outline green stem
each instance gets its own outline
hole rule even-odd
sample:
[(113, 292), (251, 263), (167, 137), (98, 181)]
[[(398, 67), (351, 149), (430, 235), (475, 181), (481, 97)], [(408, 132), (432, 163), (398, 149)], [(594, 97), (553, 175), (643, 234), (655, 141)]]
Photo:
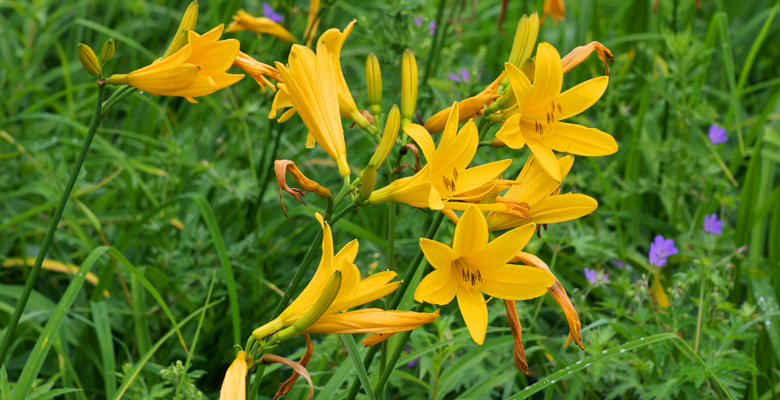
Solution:
[(702, 279), (700, 285), (700, 290), (699, 307), (697, 319), (694, 348), (693, 347), (693, 352), (697, 354), (698, 352), (699, 343), (702, 321), (703, 312), (704, 304), (704, 296), (705, 290), (706, 276), (702, 276)]
[(419, 85), (425, 87), (432, 71), (434, 65), (434, 61), (438, 58), (438, 54), (442, 47), (442, 43), (444, 39), (445, 26), (443, 25), (444, 11), (447, 1), (445, 0), (440, 0), (436, 21), (436, 30), (432, 46), (431, 53), (427, 59), (422, 82)]
[[(388, 209), (387, 222), (387, 270), (393, 271), (395, 270), (394, 259), (394, 247), (395, 229), (396, 203), (391, 202)], [(380, 373), (384, 372), (385, 364), (387, 357), (387, 342), (386, 340), (382, 342), (381, 353)], [(389, 310), (389, 299), (385, 298), (385, 304), (386, 310)]]
[[(422, 250), (419, 249), (404, 276), (400, 286), (396, 291), (387, 310), (396, 310), (407, 290), (412, 279), (420, 267), (423, 256)], [(393, 357), (390, 358), (386, 364), (383, 374), (391, 372), (398, 358), (397, 354), (399, 349), (403, 349), (411, 331), (407, 331), (400, 335), (400, 340)], [(442, 222), (444, 217), (443, 213), (437, 212), (435, 217), (424, 237), (429, 239), (434, 236)], [(363, 362), (365, 368), (368, 369), (375, 355), (378, 350), (378, 346), (374, 346), (369, 349), (366, 355)], [(360, 388), (360, 381), (356, 378), (351, 387), (347, 399), (354, 400)], [(383, 389), (384, 384), (375, 388), (374, 393), (381, 393)], [(418, 311), (422, 309), (424, 302), (418, 306)], [(380, 391), (376, 390), (379, 387)]]
[(44, 259), (53, 240), (55, 233), (63, 212), (77, 179), (97, 130), (103, 117), (101, 113), (105, 87), (99, 83), (97, 97), (96, 106), (92, 121), (83, 143), (74, 168), (63, 192), (34, 264), (31, 270), (16, 308), (6, 330), (0, 349), (0, 364), (4, 364), (6, 355), (16, 328), (28, 301), (40, 271)]
[[(260, 383), (264, 374), (265, 364), (261, 363), (257, 365), (256, 370), (250, 391), (249, 399), (254, 400), (256, 399), (259, 391)], [(257, 360), (254, 361), (257, 362)]]

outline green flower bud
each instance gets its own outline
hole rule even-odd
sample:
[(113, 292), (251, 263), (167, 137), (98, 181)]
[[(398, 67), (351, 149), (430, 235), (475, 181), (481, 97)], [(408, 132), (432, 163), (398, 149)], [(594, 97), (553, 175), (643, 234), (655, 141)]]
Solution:
[(402, 65), (402, 92), (401, 107), (402, 127), (410, 123), (413, 119), (416, 107), (418, 84), (418, 75), (417, 64), (414, 55), (411, 50), (407, 49), (403, 54)]
[(378, 116), (381, 112), (382, 92), (382, 84), (381, 71), (377, 57), (372, 53), (370, 53), (367, 58), (366, 63), (366, 76), (369, 102), (371, 114)]
[(113, 56), (115, 52), (115, 43), (113, 39), (110, 39), (104, 43), (99, 59), (99, 64), (100, 62), (101, 67), (107, 63)]
[(97, 58), (93, 50), (86, 44), (80, 43), (77, 47), (77, 54), (80, 61), (84, 69), (91, 75), (98, 77), (101, 75), (102, 70)]
[(168, 57), (184, 47), (188, 42), (188, 32), (193, 30), (196, 24), (198, 17), (198, 4), (197, 0), (193, 0), (189, 5), (183, 16), (183, 17), (172, 41), (168, 48), (162, 57), (163, 59)]

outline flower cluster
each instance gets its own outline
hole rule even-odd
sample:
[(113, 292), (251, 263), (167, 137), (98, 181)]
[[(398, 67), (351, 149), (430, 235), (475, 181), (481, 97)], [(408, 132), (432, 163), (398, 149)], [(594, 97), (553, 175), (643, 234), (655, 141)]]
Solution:
[[(570, 330), (565, 346), (572, 340), (583, 349), (579, 318), (563, 286), (540, 258), (523, 250), (532, 238), (549, 224), (574, 220), (595, 211), (598, 202), (585, 194), (563, 193), (560, 186), (573, 167), (574, 156), (606, 156), (619, 149), (613, 136), (592, 127), (566, 122), (594, 105), (608, 88), (608, 73), (563, 90), (563, 76), (594, 51), (606, 62), (612, 54), (597, 41), (577, 48), (564, 58), (550, 43), (536, 43), (540, 20), (536, 14), (520, 18), (513, 47), (502, 72), (482, 91), (433, 114), (424, 124), (417, 124), (417, 65), (413, 52), (405, 50), (402, 60), (400, 105), (389, 108), (382, 132), (382, 78), (378, 59), (371, 53), (366, 62), (370, 112), (357, 106), (341, 68), (341, 52), (357, 21), (352, 21), (343, 30), (327, 29), (313, 46), (309, 46), (319, 21), (316, 17), (319, 2), (312, 1), (304, 45), (293, 44), (286, 63), (262, 64), (243, 52), (237, 39), (219, 40), (223, 32), (222, 24), (200, 36), (193, 29), (197, 15), (185, 14), (180, 31), (185, 32), (162, 57), (150, 65), (126, 74), (111, 75), (108, 84), (128, 85), (153, 95), (182, 96), (190, 101), (231, 85), (244, 77), (225, 72), (233, 65), (250, 74), (264, 91), (266, 86), (276, 91), (268, 117), (284, 124), (297, 113), (309, 132), (305, 147), (319, 146), (329, 156), (345, 187), (336, 194), (308, 177), (290, 160), (276, 160), (275, 167), (279, 188), (300, 200), (307, 190), (328, 201), (326, 215), (315, 214), (322, 230), (321, 257), (315, 274), (300, 294), (275, 318), (255, 329), (226, 375), (221, 398), (243, 398), (246, 375), (260, 363), (283, 362), (297, 371), (277, 395), (284, 395), (299, 375), (308, 378), (305, 367), (311, 354), (309, 333), (369, 333), (362, 343), (369, 347), (399, 332), (406, 332), (436, 320), (440, 311), (427, 312), (395, 310), (410, 281), (394, 281), (397, 272), (387, 269), (364, 278), (355, 263), (359, 243), (355, 239), (335, 253), (330, 224), (349, 212), (393, 202), (441, 214), (455, 224), (454, 236), (437, 241), (431, 237), (419, 239), (420, 250), (432, 269), (413, 290), (415, 301), (443, 306), (455, 300), (473, 341), (481, 346), (486, 338), (490, 297), (503, 300), (514, 339), (514, 361), (521, 371), (530, 375), (521, 339), (521, 329), (514, 302), (550, 294), (563, 310)], [(294, 44), (298, 40), (279, 23), (283, 17), (265, 3), (262, 18), (239, 10), (225, 32), (251, 31), (268, 34)], [(376, 152), (354, 180), (341, 118), (347, 118), (377, 141)], [(482, 158), (490, 159), (494, 148), (506, 146), (517, 151), (526, 147), (530, 150), (516, 179), (503, 176), (516, 159), (510, 158), (474, 163), (481, 146), (485, 150)], [(307, 354), (299, 364), (269, 353), (276, 347), (296, 335), (307, 335)], [(660, 267), (677, 249), (660, 235), (651, 247), (651, 262)], [(354, 309), (399, 290), (389, 308)], [(608, 275), (588, 269), (584, 270), (590, 284), (607, 283)], [(375, 190), (382, 166), (390, 166), (389, 180)], [(465, 68), (450, 76), (453, 81), (469, 81), (472, 77)], [(89, 52), (83, 52), (86, 67), (102, 74)], [(334, 217), (334, 209), (352, 192), (351, 203)], [(303, 189), (291, 188), (285, 178), (288, 172)], [(560, 18), (564, 10), (552, 8), (547, 13)], [(712, 233), (721, 228), (711, 220), (706, 220)], [(487, 135), (495, 124), (500, 125), (491, 141)], [(430, 22), (430, 34), (435, 34), (435, 23)], [(416, 18), (414, 23), (421, 27), (423, 18)], [(410, 266), (411, 278), (418, 266)], [(397, 147), (397, 157), (389, 157)], [(480, 117), (480, 128), (473, 120)]]

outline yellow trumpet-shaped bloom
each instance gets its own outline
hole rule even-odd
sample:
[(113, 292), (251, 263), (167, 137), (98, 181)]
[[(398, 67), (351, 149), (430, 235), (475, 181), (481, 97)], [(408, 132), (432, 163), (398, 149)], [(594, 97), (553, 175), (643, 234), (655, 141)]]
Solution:
[[(480, 199), (493, 188), (491, 181), (499, 175), (511, 164), (511, 160), (501, 160), (470, 168), (468, 166), (476, 153), (478, 145), (478, 131), (472, 120), (468, 122), (458, 132), (459, 108), (456, 102), (451, 109), (450, 114), (438, 146), (435, 146), (430, 133), (422, 126), (415, 124), (408, 124), (403, 130), (418, 144), (428, 163), (413, 176), (397, 179), (385, 187), (374, 191), (368, 200), (368, 204), (378, 204), (386, 202), (396, 202), (405, 203), (415, 207), (423, 207), (438, 210), (447, 208), (465, 210), (467, 203), (459, 203), (455, 201), (470, 201)], [(487, 211), (497, 210), (502, 212), (506, 208), (500, 204), (479, 204), (480, 209)]]
[(341, 68), (340, 59), (341, 50), (347, 38), (351, 32), (357, 20), (352, 20), (342, 32), (335, 28), (330, 29), (326, 31), (320, 36), (319, 41), (324, 42), (331, 54), (331, 59), (338, 83), (338, 90), (339, 108), (341, 115), (354, 121), (362, 128), (365, 128), (368, 122), (358, 109), (348, 87)]
[(609, 78), (604, 76), (589, 80), (561, 93), (563, 73), (561, 59), (554, 47), (547, 43), (540, 43), (537, 49), (533, 85), (521, 70), (509, 63), (505, 64), (505, 69), (517, 102), (517, 108), (510, 113), (496, 136), (508, 146), (517, 149), (528, 146), (546, 172), (559, 183), (562, 178), (560, 169), (553, 151), (566, 152), (577, 155), (590, 156), (601, 156), (611, 154), (617, 151), (618, 147), (612, 136), (597, 129), (566, 123), (560, 121), (579, 114), (594, 104), (602, 95), (606, 89)]
[[(336, 88), (338, 96), (338, 101), (339, 111), (341, 115), (354, 121), (362, 128), (366, 127), (368, 123), (367, 119), (361, 114), (352, 96), (343, 74), (340, 62), (340, 53), (344, 43), (351, 32), (356, 21), (354, 20), (347, 25), (343, 32), (335, 28), (329, 29), (320, 36), (319, 43), (324, 43), (330, 53), (330, 59), (332, 63), (336, 81)], [(274, 100), (269, 118), (275, 118), (277, 110), (289, 107), (294, 107), (290, 110), (286, 111), (282, 118), (283, 122), (290, 118), (297, 110), (294, 104), (289, 100), (290, 96), (286, 88), (281, 88)], [(308, 144), (312, 145), (310, 139)]]
[[(544, 172), (539, 162), (531, 154), (516, 180), (505, 194), (496, 198), (495, 203), (504, 204), (507, 208), (506, 212), (491, 211), (486, 217), (490, 231), (508, 229), (532, 223), (545, 224), (569, 221), (591, 213), (597, 208), (598, 204), (593, 198), (583, 194), (558, 194), (560, 184)], [(561, 173), (561, 179), (565, 178), (573, 165), (574, 157), (570, 155), (557, 160)]]
[(219, 25), (205, 34), (200, 35), (192, 31), (188, 32), (188, 43), (169, 57), (156, 60), (150, 65), (127, 74), (112, 75), (109, 79), (110, 84), (119, 85), (126, 84), (134, 87), (142, 91), (156, 95), (184, 97), (191, 102), (195, 103), (194, 97), (204, 96), (231, 85), (242, 79), (244, 75), (229, 74), (225, 72), (233, 63), (239, 51), (239, 43), (236, 39), (219, 40), (223, 30), (223, 25)]
[(232, 17), (233, 21), (227, 27), (226, 32), (234, 32), (246, 30), (252, 31), (258, 34), (268, 34), (276, 37), (284, 42), (293, 43), (297, 43), (297, 39), (281, 25), (266, 17), (255, 17), (241, 9)]
[(553, 274), (531, 266), (507, 264), (525, 247), (535, 231), (534, 225), (526, 225), (512, 230), (489, 242), (487, 221), (476, 205), (470, 205), (456, 226), (452, 247), (429, 239), (420, 239), (420, 246), (426, 258), (435, 270), (426, 276), (417, 287), (414, 296), (416, 301), (442, 305), (449, 304), (456, 296), (460, 310), (473, 340), (480, 345), (484, 342), (488, 319), (486, 302), (482, 294), (507, 300), (523, 300), (542, 296), (554, 282)]
[(244, 351), (239, 351), (237, 354), (235, 359), (227, 370), (220, 393), (220, 400), (245, 400), (246, 398), (247, 353)]
[(261, 339), (275, 331), (293, 324), (305, 314), (317, 300), (325, 289), (328, 281), (335, 271), (341, 271), (341, 285), (336, 297), (328, 308), (323, 314), (323, 318), (332, 314), (362, 305), (382, 297), (392, 292), (399, 286), (401, 282), (391, 282), (397, 274), (391, 271), (383, 271), (362, 279), (360, 272), (353, 262), (357, 254), (358, 248), (358, 240), (353, 240), (345, 246), (334, 256), (334, 250), (330, 225), (324, 222), (321, 214), (315, 214), (323, 229), (322, 256), (318, 267), (312, 279), (297, 298), (274, 320), (254, 331), (253, 336), (257, 339)]
[(387, 338), (396, 333), (411, 330), (423, 325), (434, 321), (439, 315), (439, 310), (433, 313), (422, 313), (410, 311), (386, 311), (379, 309), (364, 309), (323, 316), (306, 331), (312, 333), (331, 333), (340, 334), (363, 333), (373, 333), (375, 337), (362, 343), (367, 346), (375, 344)]
[(276, 67), (284, 84), (280, 84), (272, 109), (271, 118), (275, 117), (275, 110), (286, 105), (293, 105), (309, 130), (309, 134), (337, 164), (341, 177), (349, 176), (350, 170), (347, 161), (342, 122), (339, 114), (338, 85), (329, 49), (323, 41), (319, 41), (316, 54), (309, 48), (294, 44), (288, 60), (289, 66), (277, 62)]

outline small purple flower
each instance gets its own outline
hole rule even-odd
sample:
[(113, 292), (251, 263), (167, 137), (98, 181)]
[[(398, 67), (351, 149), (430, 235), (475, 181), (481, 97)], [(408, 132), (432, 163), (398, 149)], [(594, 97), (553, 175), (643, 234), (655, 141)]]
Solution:
[[(413, 367), (417, 365), (419, 363), (420, 359), (421, 358), (417, 358), (412, 361), (406, 364), (409, 367)], [(407, 346), (404, 350), (405, 353), (410, 353), (412, 349), (410, 348), (412, 347)]]
[(609, 281), (608, 274), (606, 274), (596, 270), (592, 270), (588, 268), (584, 268), (584, 273), (586, 278), (591, 285), (595, 285), (597, 282), (602, 281), (605, 283)]
[(429, 30), (429, 35), (434, 35), (434, 34), (436, 30), (436, 22), (432, 22), (434, 21), (430, 22), (428, 26)]
[(278, 23), (282, 22), (283, 18), (283, 16), (275, 11), (268, 3), (269, 2), (264, 2), (262, 6), (263, 10), (263, 15), (268, 18), (277, 23)]
[(728, 138), (726, 134), (726, 129), (717, 125), (718, 124), (712, 124), (709, 128), (708, 133), (709, 139), (712, 144), (719, 144), (727, 142)]
[(418, 27), (421, 27), (422, 25), (423, 20), (424, 22), (424, 17), (422, 16), (418, 16), (413, 19), (414, 24)]
[(723, 221), (719, 220), (717, 215), (718, 214), (714, 213), (709, 215), (705, 215), (704, 219), (703, 224), (704, 231), (711, 234), (718, 235), (722, 234)]
[(628, 268), (622, 261), (615, 259), (611, 260), (610, 259), (610, 263), (616, 267), (622, 269), (626, 269)]
[(453, 73), (449, 73), (448, 76), (448, 78), (454, 82), (458, 83), (461, 82), (461, 77), (457, 74)]
[(678, 253), (678, 251), (674, 245), (674, 239), (665, 239), (662, 235), (657, 235), (652, 243), (650, 244), (649, 257), (650, 264), (659, 267), (665, 266), (668, 257)]
[(462, 78), (463, 82), (469, 82), (470, 80), (470, 75), (467, 69), (465, 68), (460, 68), (458, 71), (459, 74)]

